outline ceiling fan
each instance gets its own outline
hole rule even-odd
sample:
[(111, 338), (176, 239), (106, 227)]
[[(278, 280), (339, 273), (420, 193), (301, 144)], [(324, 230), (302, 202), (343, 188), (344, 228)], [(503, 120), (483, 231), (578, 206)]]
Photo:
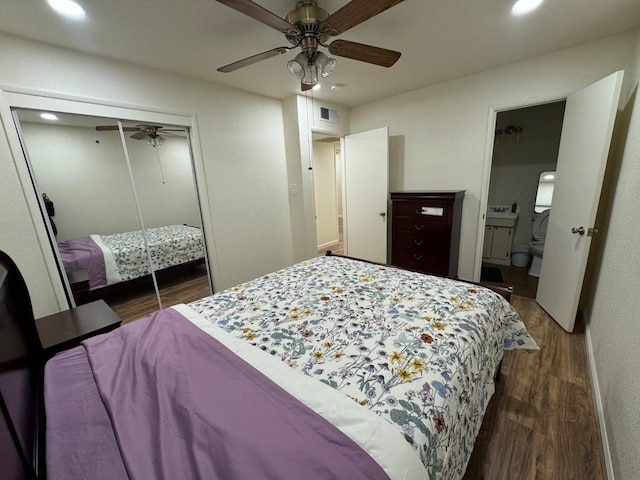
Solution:
[[(138, 140), (143, 140), (147, 143), (155, 147), (165, 142), (165, 138), (160, 135), (161, 132), (166, 135), (181, 136), (172, 132), (180, 132), (184, 133), (185, 129), (168, 129), (160, 125), (139, 124), (134, 127), (122, 127), (123, 131), (128, 132), (137, 132), (129, 137)], [(105, 126), (95, 126), (96, 131), (115, 131), (119, 130), (119, 125), (109, 125)]]
[(401, 56), (400, 52), (340, 39), (326, 44), (329, 37), (338, 35), (394, 6), (404, 0), (352, 0), (332, 14), (319, 7), (316, 0), (299, 0), (295, 8), (283, 19), (250, 0), (216, 0), (282, 33), (293, 46), (277, 47), (218, 68), (219, 72), (230, 72), (266, 59), (285, 53), (300, 46), (301, 51), (294, 59), (288, 62), (287, 67), (292, 75), (301, 80), (301, 87), (304, 92), (318, 83), (318, 74), (323, 78), (329, 76), (335, 68), (336, 60), (319, 51), (319, 47), (327, 48), (330, 54), (386, 67), (392, 66)]

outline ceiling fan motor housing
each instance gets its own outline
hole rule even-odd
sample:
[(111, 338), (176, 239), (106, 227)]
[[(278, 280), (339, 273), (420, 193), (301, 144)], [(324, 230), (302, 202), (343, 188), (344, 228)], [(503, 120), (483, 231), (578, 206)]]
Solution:
[(301, 0), (297, 5), (297, 7), (287, 15), (286, 20), (289, 23), (296, 26), (299, 32), (294, 35), (286, 34), (288, 41), (294, 45), (300, 45), (307, 54), (314, 53), (317, 49), (318, 45), (324, 43), (328, 37), (324, 34), (320, 32), (320, 24), (327, 19), (329, 15), (327, 11), (317, 6), (317, 2), (313, 0)]

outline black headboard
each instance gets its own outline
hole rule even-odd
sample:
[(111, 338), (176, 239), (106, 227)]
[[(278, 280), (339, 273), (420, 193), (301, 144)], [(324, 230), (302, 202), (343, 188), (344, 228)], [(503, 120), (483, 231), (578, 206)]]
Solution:
[(8, 255), (0, 250), (0, 453), (0, 470), (4, 478), (15, 480), (42, 478), (40, 471), (44, 472), (43, 421), (41, 403), (43, 354), (35, 323), (30, 299), (26, 285), (17, 267)]

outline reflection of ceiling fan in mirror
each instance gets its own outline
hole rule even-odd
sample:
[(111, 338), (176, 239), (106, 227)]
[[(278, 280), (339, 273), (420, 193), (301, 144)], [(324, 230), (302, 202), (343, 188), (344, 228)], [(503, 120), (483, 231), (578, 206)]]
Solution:
[(339, 39), (327, 44), (328, 37), (338, 35), (355, 26), (379, 14), (404, 0), (352, 0), (332, 14), (319, 7), (315, 0), (299, 0), (295, 9), (283, 19), (250, 0), (216, 0), (260, 22), (281, 32), (293, 46), (278, 47), (218, 68), (219, 72), (231, 72), (262, 60), (286, 53), (295, 48), (300, 47), (302, 51), (292, 60), (288, 62), (287, 66), (292, 75), (301, 80), (302, 91), (308, 90), (318, 83), (318, 75), (324, 78), (332, 73), (336, 64), (336, 60), (319, 51), (320, 46), (327, 48), (330, 54), (386, 67), (392, 66), (399, 58), (401, 53), (396, 51)]
[[(138, 140), (143, 140), (147, 143), (155, 147), (165, 142), (165, 138), (159, 134), (161, 133), (165, 135), (180, 136), (173, 132), (180, 132), (184, 134), (185, 130), (180, 128), (172, 129), (166, 128), (160, 125), (139, 124), (134, 127), (123, 126), (123, 132), (136, 132), (129, 137)], [(95, 126), (96, 131), (118, 131), (119, 129), (118, 125), (109, 125), (105, 126)]]

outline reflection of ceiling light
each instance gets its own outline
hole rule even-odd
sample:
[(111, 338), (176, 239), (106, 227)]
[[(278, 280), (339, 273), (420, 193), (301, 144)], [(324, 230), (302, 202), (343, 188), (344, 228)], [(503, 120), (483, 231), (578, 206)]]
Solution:
[(86, 15), (85, 10), (79, 4), (72, 0), (47, 0), (48, 4), (56, 11), (61, 14), (67, 17), (75, 19), (83, 19)]
[(544, 0), (518, 0), (512, 7), (511, 12), (515, 15), (523, 15), (528, 13), (536, 9)]
[(553, 180), (555, 178), (553, 174), (548, 174), (543, 177), (544, 180)]
[(165, 138), (159, 135), (151, 136), (153, 135), (147, 135), (144, 139), (145, 142), (153, 147), (157, 147), (165, 142)]
[(51, 113), (41, 113), (40, 116), (41, 118), (46, 120), (53, 121), (58, 120), (58, 117), (55, 115)]

